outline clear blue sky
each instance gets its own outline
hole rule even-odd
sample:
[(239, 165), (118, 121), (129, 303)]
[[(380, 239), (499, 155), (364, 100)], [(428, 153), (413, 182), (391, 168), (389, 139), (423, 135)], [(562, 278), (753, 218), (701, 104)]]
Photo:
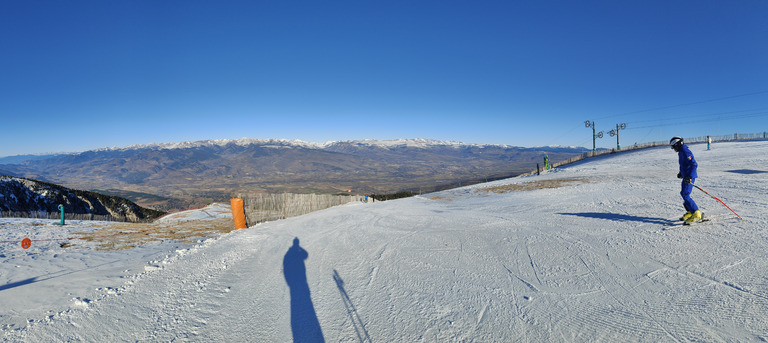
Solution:
[[(559, 145), (591, 146), (591, 130), (584, 126), (584, 120), (596, 120), (598, 130), (607, 130), (623, 121), (629, 126), (622, 133), (622, 144), (670, 139), (671, 135), (694, 136), (768, 131), (768, 0), (678, 1), (516, 1), (48, 1), (0, 0), (0, 156), (90, 149), (137, 144), (231, 138), (277, 138), (321, 142), (336, 140), (419, 138), (524, 146)], [(615, 147), (615, 138), (598, 139), (598, 147)]]

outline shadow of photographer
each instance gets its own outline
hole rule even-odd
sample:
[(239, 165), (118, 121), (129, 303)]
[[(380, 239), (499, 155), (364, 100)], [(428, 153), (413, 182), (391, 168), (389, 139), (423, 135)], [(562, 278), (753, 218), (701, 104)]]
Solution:
[(324, 342), (322, 331), (311, 299), (311, 295), (307, 280), (305, 261), (308, 257), (308, 252), (299, 245), (299, 239), (294, 237), (293, 244), (288, 250), (283, 259), (283, 271), (285, 279), (290, 291), (291, 326), (294, 342)]

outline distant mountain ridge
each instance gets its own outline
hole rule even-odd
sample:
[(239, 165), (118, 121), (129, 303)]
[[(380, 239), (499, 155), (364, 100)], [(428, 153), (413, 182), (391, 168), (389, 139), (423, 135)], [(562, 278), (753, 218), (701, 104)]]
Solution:
[(544, 155), (548, 154), (551, 161), (563, 160), (585, 152), (585, 148), (563, 147), (524, 148), (504, 145), (483, 145), (420, 139), (342, 141), (315, 143), (293, 140), (240, 138), (231, 140), (210, 140), (174, 143), (157, 143), (116, 148), (105, 148), (0, 166), (6, 173), (61, 184), (68, 187), (93, 190), (126, 196), (140, 204), (165, 210), (226, 200), (234, 194), (252, 192), (341, 193), (351, 189), (357, 194), (394, 192), (406, 190), (425, 191), (490, 179), (513, 176), (536, 169), (537, 162), (543, 166)]
[(539, 147), (526, 148), (507, 145), (489, 144), (470, 144), (453, 141), (443, 141), (427, 139), (404, 139), (382, 140), (369, 139), (365, 140), (335, 141), (329, 141), (324, 143), (308, 142), (300, 140), (239, 138), (241, 139), (225, 139), (159, 143), (138, 144), (121, 147), (107, 147), (79, 152), (66, 153), (32, 154), (0, 157), (0, 164), (17, 164), (29, 161), (40, 160), (63, 155), (71, 155), (91, 152), (110, 151), (121, 151), (147, 149), (157, 150), (162, 149), (177, 149), (222, 146), (233, 144), (241, 146), (254, 145), (281, 147), (300, 147), (321, 149), (344, 145), (371, 146), (388, 148), (399, 147), (427, 148), (437, 146), (452, 146), (457, 148), (469, 146), (476, 147), (486, 147), (493, 146), (498, 147), (543, 150), (587, 151), (588, 149), (579, 147), (554, 145)]
[(85, 191), (75, 190), (60, 186), (35, 180), (0, 175), (0, 212), (20, 212), (24, 213), (39, 212), (55, 213), (59, 212), (58, 206), (63, 205), (66, 213), (87, 214), (125, 218), (130, 221), (136, 221), (153, 219), (159, 217), (163, 212), (143, 208), (126, 199)]
[(374, 146), (386, 148), (400, 147), (425, 148), (436, 146), (451, 146), (455, 147), (472, 146), (478, 147), (487, 146), (496, 146), (511, 147), (507, 145), (475, 144), (469, 144), (452, 141), (443, 141), (427, 139), (410, 139), (376, 140), (372, 139), (364, 140), (338, 141), (329, 141), (324, 143), (308, 142), (300, 140), (239, 138), (241, 139), (224, 139), (193, 141), (162, 143), (155, 143), (132, 145), (124, 147), (116, 147), (97, 149), (91, 151), (116, 150), (155, 149), (175, 149), (223, 146), (232, 144), (242, 146), (256, 145), (280, 147), (296, 147), (324, 149), (340, 145), (357, 145)]
[(0, 157), (0, 165), (7, 164), (15, 164), (22, 163), (27, 161), (36, 160), (46, 159), (52, 157), (65, 154), (63, 153), (51, 153), (49, 154), (38, 154), (18, 155), (14, 156)]

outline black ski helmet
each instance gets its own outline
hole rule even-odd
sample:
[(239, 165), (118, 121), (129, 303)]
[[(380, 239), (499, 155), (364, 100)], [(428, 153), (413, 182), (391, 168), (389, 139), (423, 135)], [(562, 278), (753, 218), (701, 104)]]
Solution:
[(669, 144), (672, 149), (676, 151), (683, 145), (683, 138), (676, 136), (671, 139), (670, 140)]

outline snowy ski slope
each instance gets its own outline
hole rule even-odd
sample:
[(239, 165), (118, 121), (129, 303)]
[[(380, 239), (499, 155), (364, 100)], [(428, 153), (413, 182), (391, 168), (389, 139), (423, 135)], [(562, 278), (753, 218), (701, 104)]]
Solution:
[[(233, 232), (195, 244), (156, 243), (120, 251), (98, 251), (81, 244), (62, 249), (55, 241), (23, 250), (16, 244), (0, 245), (0, 321), (5, 341), (232, 341), (283, 342), (297, 340), (344, 342), (517, 342), (611, 342), (768, 341), (768, 153), (768, 141), (718, 143), (708, 152), (705, 145), (690, 146), (699, 164), (699, 185), (731, 206), (746, 221), (740, 221), (719, 203), (695, 189), (693, 197), (712, 221), (689, 227), (671, 227), (683, 211), (677, 174), (677, 154), (665, 147), (594, 158), (536, 176), (509, 179), (394, 201), (352, 204)], [(47, 226), (16, 220), (2, 220), (1, 240), (14, 240)]]

